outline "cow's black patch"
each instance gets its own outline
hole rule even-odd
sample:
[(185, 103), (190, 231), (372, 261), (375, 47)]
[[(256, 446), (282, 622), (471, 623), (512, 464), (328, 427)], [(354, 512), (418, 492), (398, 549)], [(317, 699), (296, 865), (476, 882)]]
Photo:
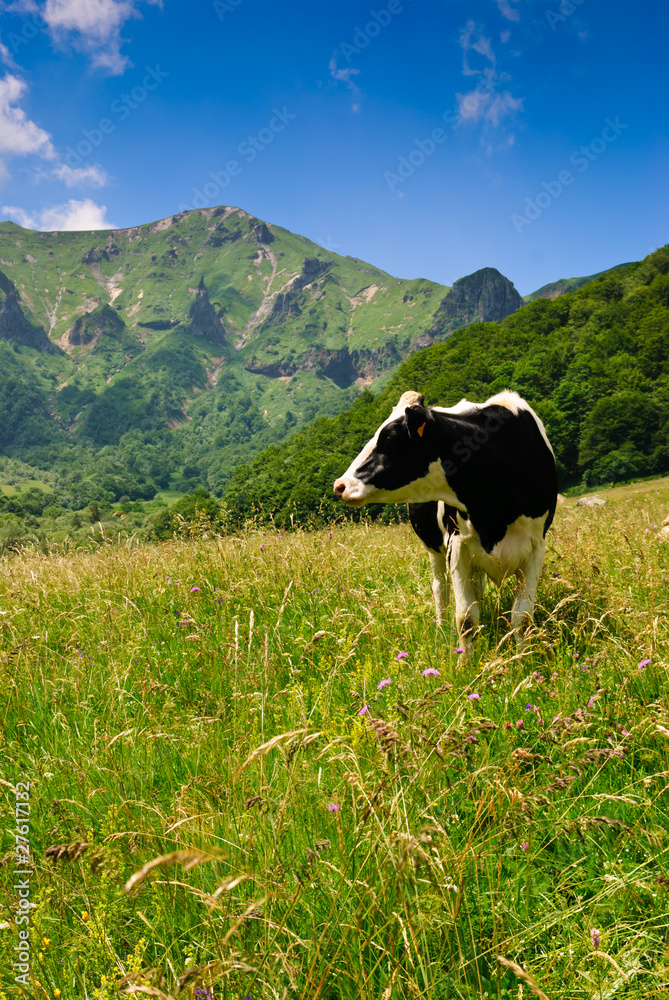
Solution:
[(420, 439), (416, 440), (410, 437), (405, 418), (402, 416), (388, 423), (380, 429), (376, 446), (372, 453), (355, 471), (356, 478), (381, 490), (395, 490), (428, 475), (430, 462), (429, 451)]
[[(444, 544), (444, 533), (438, 519), (438, 501), (430, 501), (425, 503), (409, 504), (408, 508), (410, 522), (416, 534), (426, 547), (436, 552), (441, 552)], [(444, 516), (444, 526), (449, 536), (457, 530), (456, 509), (444, 504), (445, 509)]]

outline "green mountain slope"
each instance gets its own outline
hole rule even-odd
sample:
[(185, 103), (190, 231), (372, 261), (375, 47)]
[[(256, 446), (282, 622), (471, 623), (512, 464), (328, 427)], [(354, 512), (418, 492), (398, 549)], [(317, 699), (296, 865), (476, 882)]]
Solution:
[(610, 269), (587, 276), (562, 279), (545, 285), (533, 292), (523, 297), (525, 303), (529, 302), (542, 298), (553, 299), (567, 292), (576, 290), (580, 288), (584, 285), (600, 277), (622, 271), (634, 265), (633, 262), (627, 262), (616, 266)]
[(378, 398), (366, 391), (349, 410), (330, 420), (320, 420), (279, 447), (270, 448), (249, 464), (236, 469), (223, 497), (235, 521), (256, 514), (284, 523), (293, 515), (300, 521), (362, 516), (335, 501), (331, 486), (406, 389), (422, 391), (430, 404), (453, 405), (463, 397), (478, 401), (506, 388), (518, 391), (533, 404), (544, 421), (556, 452), (562, 485), (584, 480), (593, 483), (669, 470), (669, 246), (615, 274), (610, 273), (554, 300), (539, 299), (497, 323), (476, 323), (454, 334), (449, 340), (414, 354), (398, 368)]
[(430, 281), (397, 279), (359, 259), (338, 256), (285, 229), (264, 222), (235, 207), (189, 211), (145, 226), (106, 232), (33, 232), (9, 222), (0, 223), (0, 363), (13, 381), (0, 406), (3, 454), (24, 461), (60, 488), (62, 502), (119, 499), (119, 489), (97, 488), (101, 480), (135, 483), (124, 495), (169, 483), (181, 490), (200, 484), (220, 493), (235, 465), (322, 415), (333, 415), (351, 404), (363, 387), (391, 373), (401, 361), (425, 343), (439, 342), (473, 318), (498, 319), (523, 304), (510, 282), (492, 268), (455, 282), (454, 291)]

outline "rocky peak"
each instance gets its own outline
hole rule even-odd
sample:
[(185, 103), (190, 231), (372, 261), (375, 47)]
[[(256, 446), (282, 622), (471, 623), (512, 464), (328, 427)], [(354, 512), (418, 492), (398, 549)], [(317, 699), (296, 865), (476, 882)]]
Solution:
[(511, 282), (495, 268), (486, 267), (456, 281), (448, 295), (444, 297), (434, 315), (434, 323), (431, 329), (421, 336), (415, 344), (419, 347), (425, 346), (446, 335), (473, 322), (498, 322), (524, 305), (524, 301)]
[(4, 300), (0, 304), (0, 339), (6, 339), (25, 346), (36, 348), (47, 353), (57, 353), (58, 349), (49, 339), (43, 327), (35, 325), (26, 316), (20, 303), (20, 295), (14, 284), (4, 273), (0, 271), (0, 293), (4, 296)]
[(205, 277), (201, 276), (193, 303), (191, 305), (188, 316), (190, 333), (195, 336), (200, 337), (212, 343), (221, 345), (227, 343), (226, 331), (210, 300), (207, 288), (204, 282)]

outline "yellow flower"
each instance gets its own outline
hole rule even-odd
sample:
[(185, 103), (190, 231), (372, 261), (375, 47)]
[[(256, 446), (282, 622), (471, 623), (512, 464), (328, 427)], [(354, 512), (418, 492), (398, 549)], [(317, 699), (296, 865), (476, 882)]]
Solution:
[(42, 961), (44, 957), (43, 951), (39, 951), (38, 953), (38, 957), (39, 961)]
[(86, 923), (89, 919), (89, 915), (88, 911), (84, 910), (81, 914), (81, 919)]
[(61, 992), (60, 989), (57, 988), (53, 990), (53, 995), (56, 999), (57, 998), (61, 996)]
[(47, 948), (50, 944), (50, 939), (46, 937), (42, 938), (42, 944), (44, 948)]

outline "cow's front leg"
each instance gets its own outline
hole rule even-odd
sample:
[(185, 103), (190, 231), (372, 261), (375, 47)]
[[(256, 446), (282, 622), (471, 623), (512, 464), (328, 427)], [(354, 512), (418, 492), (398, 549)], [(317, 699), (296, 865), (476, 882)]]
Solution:
[(511, 618), (512, 628), (517, 646), (521, 651), (525, 646), (525, 633), (533, 618), (536, 594), (545, 556), (545, 542), (543, 538), (534, 544), (530, 555), (521, 565), (516, 572), (518, 583)]
[(459, 534), (452, 538), (450, 550), (450, 568), (456, 607), (456, 623), (463, 646), (469, 652), (474, 633), (479, 623), (479, 609), (475, 584), (477, 572), (473, 566), (469, 550)]
[(450, 590), (449, 581), (447, 573), (447, 564), (445, 552), (436, 552), (429, 550), (429, 557), (433, 575), (432, 592), (434, 598), (437, 624), (441, 625), (443, 622), (443, 617), (448, 605), (450, 594)]

